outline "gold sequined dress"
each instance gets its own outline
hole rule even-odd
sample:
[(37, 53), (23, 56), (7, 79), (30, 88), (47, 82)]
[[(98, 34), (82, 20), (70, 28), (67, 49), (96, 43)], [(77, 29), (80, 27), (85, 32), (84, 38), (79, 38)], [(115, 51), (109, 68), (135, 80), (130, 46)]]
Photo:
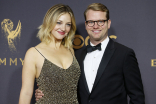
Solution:
[(38, 85), (39, 85), (39, 89), (44, 93), (44, 96), (38, 101), (34, 104), (78, 104), (77, 95), (77, 86), (80, 74), (80, 68), (78, 63), (75, 57), (73, 55), (73, 61), (69, 68), (65, 69), (62, 68), (54, 64), (48, 60), (36, 49), (45, 59), (44, 58), (44, 62), (40, 75), (36, 80)]

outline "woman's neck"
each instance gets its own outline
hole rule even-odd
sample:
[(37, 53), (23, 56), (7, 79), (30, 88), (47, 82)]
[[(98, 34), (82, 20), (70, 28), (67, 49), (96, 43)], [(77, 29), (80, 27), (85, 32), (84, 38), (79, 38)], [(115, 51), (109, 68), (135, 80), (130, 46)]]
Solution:
[(47, 45), (52, 48), (57, 49), (61, 48), (62, 44), (61, 45), (62, 41), (63, 40), (56, 40), (52, 41)]

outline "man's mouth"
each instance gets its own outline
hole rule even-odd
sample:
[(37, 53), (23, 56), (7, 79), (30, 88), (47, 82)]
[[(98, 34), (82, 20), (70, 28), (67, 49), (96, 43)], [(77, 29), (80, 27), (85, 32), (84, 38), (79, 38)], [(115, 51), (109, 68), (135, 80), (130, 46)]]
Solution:
[(102, 32), (99, 30), (93, 30), (92, 32), (97, 34), (98, 33)]

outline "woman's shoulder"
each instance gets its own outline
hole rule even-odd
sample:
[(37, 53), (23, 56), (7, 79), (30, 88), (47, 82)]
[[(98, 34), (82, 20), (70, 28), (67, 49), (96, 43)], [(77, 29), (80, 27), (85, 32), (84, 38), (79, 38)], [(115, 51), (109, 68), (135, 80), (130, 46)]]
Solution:
[(43, 42), (41, 42), (41, 43), (35, 46), (34, 48), (37, 50), (41, 50), (45, 48), (46, 46), (47, 48), (47, 44)]
[(36, 55), (37, 51), (35, 48), (36, 47), (32, 47), (28, 49), (25, 55), (25, 57), (34, 58), (37, 54)]
[(44, 48), (44, 43), (42, 42), (40, 43), (35, 46), (28, 49), (26, 53), (26, 56), (29, 56), (35, 58), (33, 57), (38, 57), (40, 50), (42, 50), (43, 46)]

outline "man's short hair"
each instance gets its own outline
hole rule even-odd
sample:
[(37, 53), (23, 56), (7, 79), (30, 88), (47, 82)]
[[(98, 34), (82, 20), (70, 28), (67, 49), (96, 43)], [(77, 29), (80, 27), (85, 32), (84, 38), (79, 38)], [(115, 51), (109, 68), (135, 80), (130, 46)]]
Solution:
[(99, 11), (106, 12), (106, 17), (108, 21), (109, 19), (109, 11), (106, 6), (100, 3), (94, 3), (90, 4), (87, 8), (84, 13), (85, 21), (86, 19), (86, 14), (88, 10)]

